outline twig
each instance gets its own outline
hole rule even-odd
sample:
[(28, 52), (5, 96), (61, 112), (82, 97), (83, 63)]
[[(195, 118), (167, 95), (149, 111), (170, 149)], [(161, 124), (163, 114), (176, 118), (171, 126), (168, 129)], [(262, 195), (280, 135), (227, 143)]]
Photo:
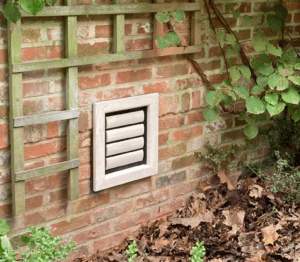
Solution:
[(209, 2), (215, 14), (224, 27), (227, 31), (228, 33), (232, 34), (235, 38), (237, 42), (240, 46), (240, 53), (242, 61), (246, 66), (248, 66), (251, 72), (251, 76), (255, 81), (257, 84), (257, 78), (248, 58), (240, 44), (240, 43), (236, 35), (229, 26), (222, 15), (217, 8), (216, 5), (213, 0), (209, 0)]

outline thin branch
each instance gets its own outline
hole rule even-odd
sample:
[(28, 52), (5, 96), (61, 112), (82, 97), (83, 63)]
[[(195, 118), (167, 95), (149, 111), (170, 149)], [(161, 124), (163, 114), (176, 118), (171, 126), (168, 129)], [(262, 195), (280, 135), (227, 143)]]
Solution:
[(240, 53), (242, 61), (246, 66), (248, 66), (251, 72), (251, 76), (257, 83), (257, 78), (248, 58), (240, 44), (239, 40), (236, 35), (229, 26), (222, 15), (217, 8), (217, 7), (213, 0), (209, 0), (209, 2), (215, 14), (224, 27), (226, 29), (228, 33), (232, 34), (235, 38), (237, 42), (240, 46)]

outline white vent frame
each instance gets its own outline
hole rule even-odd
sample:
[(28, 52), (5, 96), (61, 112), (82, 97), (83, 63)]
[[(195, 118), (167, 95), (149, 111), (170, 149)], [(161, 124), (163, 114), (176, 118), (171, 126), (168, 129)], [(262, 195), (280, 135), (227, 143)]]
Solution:
[[(137, 180), (154, 175), (158, 173), (158, 108), (159, 94), (156, 93), (131, 97), (94, 103), (93, 108), (93, 191), (97, 192), (98, 191)], [(143, 107), (147, 107), (147, 131), (146, 164), (132, 167), (111, 173), (105, 175), (105, 148), (106, 144), (105, 139), (105, 118), (107, 113), (111, 113), (121, 111), (133, 109)]]

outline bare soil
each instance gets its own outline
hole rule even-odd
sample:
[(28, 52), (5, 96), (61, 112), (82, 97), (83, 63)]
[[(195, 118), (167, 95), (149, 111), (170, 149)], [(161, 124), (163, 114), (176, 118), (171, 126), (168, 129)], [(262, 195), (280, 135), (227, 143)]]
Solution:
[(184, 207), (165, 219), (158, 220), (141, 228), (131, 236), (126, 239), (122, 245), (107, 254), (97, 253), (89, 257), (76, 259), (75, 262), (98, 262), (129, 261), (125, 251), (127, 246), (135, 239), (139, 249), (137, 258), (133, 262), (165, 262), (169, 261), (184, 262), (189, 260), (191, 249), (198, 240), (203, 241), (206, 249), (206, 256), (203, 261), (220, 262), (245, 262), (275, 262), (279, 261), (288, 262), (300, 262), (300, 206), (294, 203), (282, 201), (282, 194), (275, 194), (271, 193), (266, 183), (258, 178), (247, 177), (241, 180), (233, 190), (228, 190), (228, 185), (224, 183), (213, 189), (208, 182), (199, 183), (202, 193), (191, 196), (188, 204)]

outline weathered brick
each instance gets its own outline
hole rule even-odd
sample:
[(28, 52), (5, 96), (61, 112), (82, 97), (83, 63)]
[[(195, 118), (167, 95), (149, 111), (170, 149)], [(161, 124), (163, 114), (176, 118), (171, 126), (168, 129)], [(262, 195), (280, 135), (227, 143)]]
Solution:
[(46, 133), (46, 137), (47, 139), (56, 137), (58, 136), (59, 128), (59, 123), (58, 121), (55, 121), (47, 123)]
[(173, 141), (176, 141), (189, 139), (194, 137), (199, 136), (203, 133), (203, 128), (200, 124), (199, 126), (184, 128), (186, 129), (175, 130), (173, 133)]
[(92, 128), (92, 118), (91, 111), (89, 110), (81, 110), (79, 113), (79, 120), (78, 118), (79, 126), (79, 132), (83, 132), (87, 131), (87, 130)]
[(147, 194), (146, 196), (142, 196), (136, 199), (136, 203), (135, 207), (138, 208), (143, 208), (159, 203), (168, 199), (169, 197), (169, 189), (165, 188), (160, 189), (160, 190), (153, 193)]
[(162, 176), (156, 179), (156, 187), (163, 187), (177, 183), (181, 182), (186, 180), (186, 171), (180, 171), (182, 172), (177, 172), (170, 175)]
[(43, 203), (43, 197), (42, 195), (38, 195), (38, 196), (31, 197), (26, 199), (25, 202), (26, 207), (26, 211), (30, 211), (29, 210), (42, 207)]
[(8, 124), (6, 123), (2, 123), (4, 124), (0, 124), (0, 150), (8, 147), (9, 143), (8, 130)]
[(55, 59), (62, 58), (62, 47), (60, 46), (41, 46), (39, 47), (31, 47), (23, 48), (22, 51), (22, 61), (40, 60), (45, 59)]
[(81, 89), (88, 89), (107, 86), (111, 83), (111, 76), (108, 72), (104, 74), (93, 76), (83, 76), (79, 77), (78, 84)]
[(178, 113), (179, 111), (179, 96), (176, 94), (168, 96), (160, 97), (159, 102), (159, 116), (165, 115), (169, 113)]
[(140, 39), (130, 40), (125, 42), (125, 50), (128, 52), (144, 50), (149, 50), (153, 48), (153, 42), (151, 38), (142, 38), (144, 39)]
[(49, 82), (47, 81), (40, 81), (42, 82), (37, 82), (23, 83), (23, 97), (35, 97), (44, 95), (48, 94), (49, 90)]
[(155, 93), (164, 93), (171, 92), (172, 88), (171, 86), (171, 82), (167, 81), (165, 81), (163, 82), (154, 83), (148, 84), (144, 84), (142, 87), (143, 91), (141, 92), (142, 94)]
[(159, 148), (159, 161), (166, 159), (171, 157), (180, 155), (186, 152), (187, 151), (187, 147), (186, 143), (179, 143), (181, 144), (171, 146), (169, 147)]
[(159, 146), (163, 145), (167, 143), (169, 139), (169, 133), (162, 133), (164, 134), (159, 134)]
[(117, 84), (121, 84), (131, 82), (135, 82), (150, 79), (152, 75), (152, 70), (150, 69), (139, 69), (141, 70), (117, 72), (116, 82)]
[(110, 49), (110, 45), (109, 42), (103, 42), (97, 43), (97, 42), (92, 44), (88, 43), (79, 43), (78, 46), (78, 55), (79, 57), (84, 56), (91, 56), (95, 55), (108, 54)]
[(222, 134), (221, 136), (221, 140), (222, 142), (226, 142), (239, 139), (244, 138), (245, 138), (244, 130), (242, 129), (237, 129), (239, 130), (230, 131)]
[(191, 156), (187, 156), (179, 158), (178, 158), (172, 161), (172, 170), (174, 170), (178, 169), (192, 165), (198, 161), (199, 161), (196, 157), (195, 155), (189, 155)]
[(179, 115), (175, 115), (173, 116), (164, 116), (159, 118), (159, 128), (160, 130), (164, 130), (173, 128), (180, 127), (184, 125), (184, 117)]
[(23, 106), (23, 112), (24, 116), (30, 115), (34, 115), (40, 113), (42, 113), (44, 110), (44, 102), (45, 101), (36, 99), (34, 100), (24, 101)]
[(95, 207), (98, 206), (106, 204), (110, 201), (110, 193), (108, 192), (106, 193), (98, 193), (97, 195), (93, 195), (87, 198), (84, 198), (76, 200), (72, 202), (72, 213), (78, 213), (82, 211), (90, 209)]
[(181, 102), (181, 112), (184, 112), (190, 110), (190, 93), (185, 93), (182, 95)]
[(159, 78), (164, 78), (171, 77), (188, 74), (189, 68), (188, 64), (176, 64), (178, 65), (166, 66), (157, 68), (156, 75)]

